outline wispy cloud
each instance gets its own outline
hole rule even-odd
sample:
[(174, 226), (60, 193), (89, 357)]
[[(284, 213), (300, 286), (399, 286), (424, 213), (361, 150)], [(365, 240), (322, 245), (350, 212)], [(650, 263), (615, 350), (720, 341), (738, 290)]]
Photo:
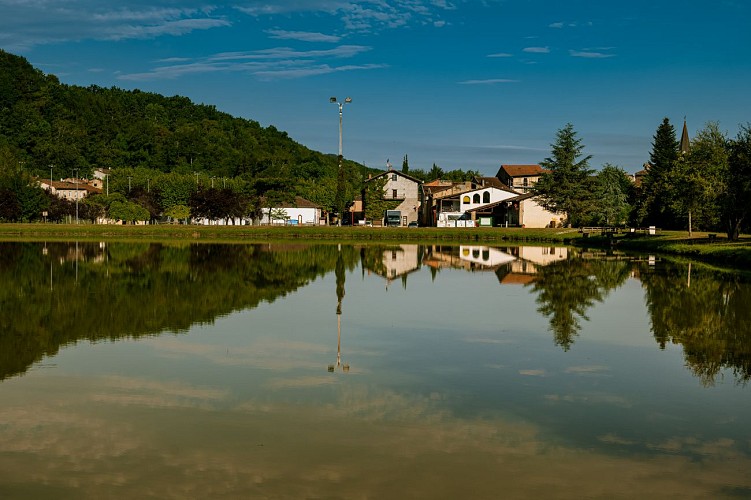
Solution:
[(498, 53), (488, 54), (487, 57), (492, 58), (506, 58), (513, 57), (513, 54), (507, 53), (505, 53), (501, 52), (503, 53)]
[(330, 35), (314, 32), (288, 31), (280, 30), (267, 30), (266, 33), (268, 33), (272, 39), (284, 39), (311, 42), (319, 42), (336, 43), (341, 40), (341, 36)]
[(566, 28), (575, 28), (583, 26), (588, 27), (594, 26), (592, 25), (594, 24), (590, 21), (586, 22), (555, 22), (548, 25), (549, 28), (559, 29)]
[(542, 47), (536, 46), (538, 47), (527, 47), (523, 49), (523, 52), (528, 53), (541, 53), (539, 54), (549, 53), (550, 51), (549, 47)]
[(517, 83), (519, 80), (509, 79), (479, 79), (477, 80), (469, 80), (457, 82), (460, 84), (465, 85), (493, 85), (498, 84)]
[(224, 72), (242, 72), (252, 75), (261, 80), (294, 79), (339, 72), (370, 70), (389, 67), (385, 64), (369, 63), (337, 65), (320, 62), (335, 59), (348, 59), (371, 50), (369, 46), (343, 45), (332, 49), (303, 51), (285, 47), (280, 47), (251, 51), (218, 53), (201, 59), (173, 59), (177, 63), (158, 66), (146, 72), (119, 75), (119, 79), (135, 81), (173, 79), (188, 75)]
[(253, 74), (260, 79), (266, 80), (289, 79), (294, 79), (340, 72), (380, 69), (388, 67), (388, 65), (382, 64), (346, 65), (334, 67), (325, 64), (318, 66), (311, 66), (303, 68), (289, 69), (279, 69), (263, 71), (255, 71)]
[(615, 54), (603, 52), (603, 51), (577, 50), (570, 50), (569, 53), (572, 57), (596, 59), (608, 58), (615, 57)]
[(240, 12), (257, 17), (296, 13), (315, 13), (333, 16), (340, 20), (348, 31), (370, 32), (382, 29), (392, 29), (416, 24), (433, 26), (439, 28), (448, 24), (441, 16), (442, 12), (457, 9), (453, 3), (443, 0), (395, 0), (391, 1), (377, 0), (354, 2), (343, 0), (291, 0), (283, 2), (252, 2), (248, 5), (241, 5), (234, 7)]
[(145, 2), (129, 2), (129, 7), (113, 7), (105, 3), (88, 0), (69, 0), (65, 2), (0, 0), (3, 15), (0, 21), (0, 41), (6, 50), (27, 50), (38, 45), (85, 40), (106, 40), (145, 39), (163, 36), (180, 36), (194, 31), (228, 27), (232, 24), (227, 18), (215, 14), (215, 8), (189, 5), (195, 0), (185, 0), (183, 8), (153, 6)]

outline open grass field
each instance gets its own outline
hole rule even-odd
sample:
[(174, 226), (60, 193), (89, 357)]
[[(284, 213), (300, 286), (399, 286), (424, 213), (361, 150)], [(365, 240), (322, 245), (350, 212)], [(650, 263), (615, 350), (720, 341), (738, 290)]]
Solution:
[(491, 243), (560, 244), (617, 249), (687, 257), (730, 267), (751, 270), (751, 236), (745, 235), (738, 241), (730, 242), (721, 233), (712, 239), (708, 233), (694, 232), (692, 239), (683, 231), (663, 231), (656, 235), (632, 235), (628, 233), (619, 233), (609, 238), (592, 234), (586, 239), (577, 229), (565, 228), (554, 229), (500, 228), (387, 228), (383, 227), (285, 226), (252, 226), (140, 225), (41, 224), (0, 224), (0, 241), (48, 241), (81, 240), (189, 242), (246, 242), (290, 240), (345, 242), (422, 242)]

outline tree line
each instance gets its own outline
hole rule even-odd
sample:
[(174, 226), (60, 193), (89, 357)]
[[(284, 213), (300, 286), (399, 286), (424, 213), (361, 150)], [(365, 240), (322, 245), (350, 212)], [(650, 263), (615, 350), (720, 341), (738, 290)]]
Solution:
[(682, 147), (674, 127), (666, 117), (654, 134), (650, 158), (641, 177), (633, 180), (621, 167), (605, 164), (597, 173), (588, 165), (592, 155), (585, 155), (583, 142), (570, 123), (557, 132), (551, 155), (540, 164), (546, 170), (534, 188), (544, 207), (554, 212), (566, 214), (568, 224), (575, 226), (654, 226), (667, 229), (699, 230), (725, 232), (729, 239), (736, 240), (747, 227), (751, 208), (751, 125), (741, 125), (735, 138), (731, 138), (714, 122), (710, 122)]

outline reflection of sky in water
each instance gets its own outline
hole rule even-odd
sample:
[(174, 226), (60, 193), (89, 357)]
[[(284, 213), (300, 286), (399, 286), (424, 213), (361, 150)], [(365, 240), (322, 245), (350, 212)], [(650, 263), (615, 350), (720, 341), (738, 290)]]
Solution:
[(185, 334), (66, 347), (22, 376), (4, 381), (0, 386), (0, 495), (4, 498), (153, 496), (163, 498), (209, 497), (458, 498), (540, 497), (711, 497), (750, 492), (749, 461), (751, 403), (747, 389), (734, 384), (732, 376), (707, 389), (685, 368), (680, 348), (672, 345), (660, 352), (651, 333), (640, 282), (631, 279), (590, 310), (572, 349), (566, 352), (554, 343), (529, 287), (499, 284), (495, 274), (443, 268), (434, 279), (425, 268), (409, 275), (406, 285), (357, 270), (347, 273), (342, 318), (341, 358), (352, 366), (349, 373), (328, 373), (326, 367), (336, 360), (337, 335), (335, 279), (333, 272), (284, 298), (195, 327)]

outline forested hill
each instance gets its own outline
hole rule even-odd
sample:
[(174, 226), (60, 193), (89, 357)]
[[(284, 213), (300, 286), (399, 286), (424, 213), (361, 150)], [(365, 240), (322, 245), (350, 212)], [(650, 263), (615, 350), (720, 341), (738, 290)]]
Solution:
[(315, 178), (336, 176), (337, 157), (313, 151), (292, 140), (286, 133), (271, 126), (265, 128), (255, 121), (238, 118), (216, 110), (215, 106), (195, 104), (184, 96), (167, 97), (152, 93), (94, 86), (82, 87), (63, 84), (53, 75), (47, 75), (30, 65), (26, 59), (0, 50), (0, 152), (5, 160), (14, 159), (29, 173), (42, 176), (52, 164), (63, 173), (77, 167), (82, 177), (95, 168), (143, 167), (164, 172), (186, 173), (201, 172), (219, 177), (236, 177)]

